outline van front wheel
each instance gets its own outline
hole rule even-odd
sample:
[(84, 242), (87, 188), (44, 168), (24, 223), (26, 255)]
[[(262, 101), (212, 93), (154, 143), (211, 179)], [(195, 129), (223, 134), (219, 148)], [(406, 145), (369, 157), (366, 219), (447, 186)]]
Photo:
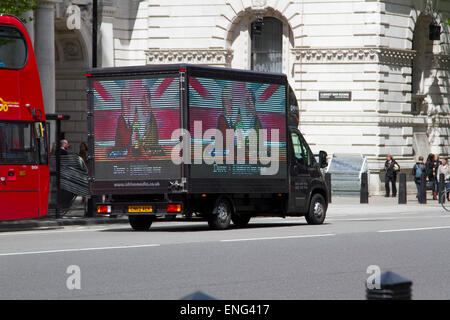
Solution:
[(326, 212), (327, 208), (325, 201), (322, 195), (318, 194), (314, 194), (312, 198), (311, 199), (309, 208), (308, 212), (305, 217), (306, 220), (308, 224), (316, 225), (321, 224), (324, 222), (326, 216)]

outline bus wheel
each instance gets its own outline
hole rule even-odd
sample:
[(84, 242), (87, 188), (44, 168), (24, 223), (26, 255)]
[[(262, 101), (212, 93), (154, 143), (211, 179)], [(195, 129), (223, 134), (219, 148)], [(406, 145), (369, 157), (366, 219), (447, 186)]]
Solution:
[(129, 222), (134, 231), (147, 231), (150, 227), (153, 221), (153, 217), (149, 216), (140, 216), (130, 215), (129, 218)]
[(326, 209), (327, 209), (325, 201), (322, 195), (318, 194), (314, 194), (312, 198), (311, 199), (308, 213), (304, 216), (308, 224), (316, 225), (321, 224), (324, 222), (326, 214)]
[(245, 215), (244, 215), (236, 213), (231, 216), (231, 218), (232, 222), (238, 227), (246, 227), (248, 224), (251, 218), (251, 216), (247, 214)]
[(226, 229), (230, 226), (232, 213), (231, 205), (227, 199), (221, 196), (216, 202), (213, 211), (208, 220), (209, 228), (216, 230), (222, 230)]

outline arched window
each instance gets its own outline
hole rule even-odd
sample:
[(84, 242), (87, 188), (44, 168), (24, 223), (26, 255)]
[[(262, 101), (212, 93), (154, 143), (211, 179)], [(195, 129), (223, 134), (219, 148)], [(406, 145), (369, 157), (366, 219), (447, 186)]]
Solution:
[(251, 69), (256, 71), (267, 72), (273, 72), (282, 73), (282, 47), (283, 23), (278, 19), (270, 17), (267, 17), (262, 19), (258, 19), (252, 23), (251, 30), (252, 49), (251, 56)]
[(415, 52), (415, 55), (412, 66), (412, 83), (411, 87), (412, 95), (412, 106), (411, 110), (413, 114), (417, 114), (427, 112), (425, 111), (427, 101), (437, 105), (441, 105), (442, 101), (436, 101), (440, 98), (434, 94), (431, 94), (439, 91), (437, 72), (433, 66), (434, 55), (436, 54), (438, 42), (431, 39), (430, 29), (432, 20), (432, 17), (428, 15), (421, 15), (417, 20), (413, 35), (412, 48)]

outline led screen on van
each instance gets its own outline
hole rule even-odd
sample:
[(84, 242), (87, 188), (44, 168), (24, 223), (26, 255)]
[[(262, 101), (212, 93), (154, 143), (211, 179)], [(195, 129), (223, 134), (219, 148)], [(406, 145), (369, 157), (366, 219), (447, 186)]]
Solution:
[(140, 79), (94, 80), (93, 85), (93, 106), (95, 134), (94, 140), (95, 174), (96, 180), (147, 180), (180, 178), (180, 168), (171, 161), (171, 150), (178, 141), (171, 138), (172, 132), (180, 127), (180, 110), (179, 77), (152, 77)]
[(286, 86), (277, 84), (223, 80), (190, 76), (189, 81), (189, 125), (191, 137), (191, 156), (192, 160), (191, 177), (196, 178), (284, 178), (286, 173)]

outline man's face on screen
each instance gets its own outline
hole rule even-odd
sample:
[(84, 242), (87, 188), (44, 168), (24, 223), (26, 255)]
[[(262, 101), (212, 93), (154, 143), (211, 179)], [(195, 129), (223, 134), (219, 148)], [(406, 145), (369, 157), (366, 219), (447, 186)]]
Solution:
[(149, 94), (147, 89), (140, 80), (133, 80), (128, 83), (123, 89), (122, 94), (122, 114), (129, 125), (136, 121), (142, 122), (150, 116), (150, 99)]

